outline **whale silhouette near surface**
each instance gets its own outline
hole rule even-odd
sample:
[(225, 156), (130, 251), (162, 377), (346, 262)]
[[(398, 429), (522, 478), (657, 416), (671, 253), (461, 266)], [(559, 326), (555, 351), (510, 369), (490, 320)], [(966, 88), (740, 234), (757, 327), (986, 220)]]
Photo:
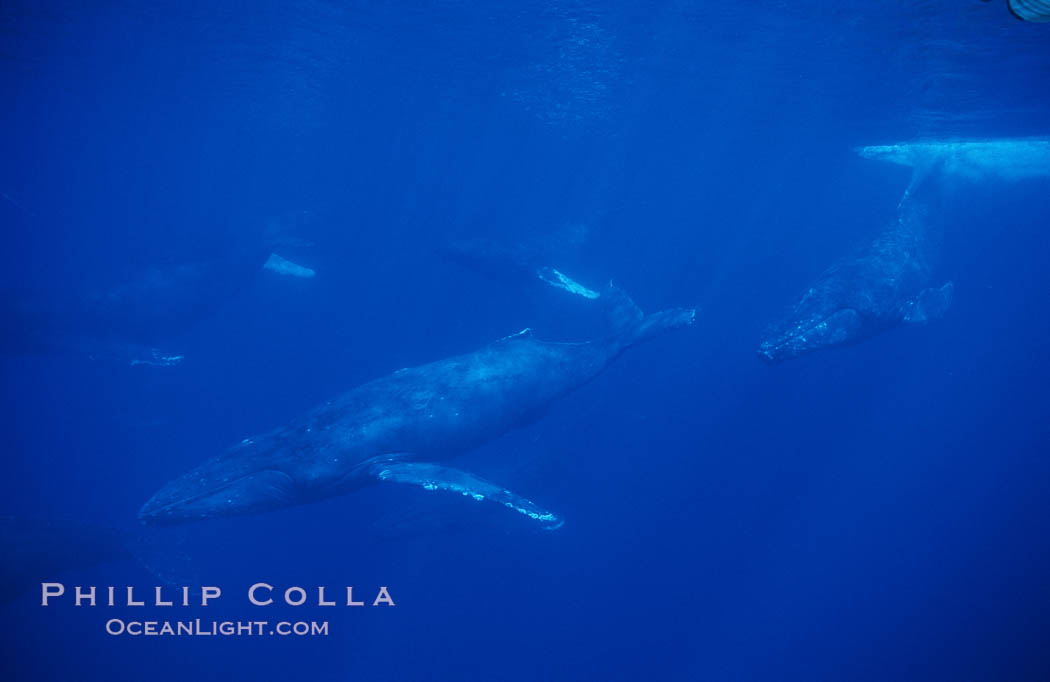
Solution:
[(1029, 178), (1050, 177), (1050, 139), (1001, 139), (922, 142), (862, 147), (856, 151), (865, 158), (887, 161), (913, 168), (912, 178), (899, 203), (896, 218), (866, 247), (830, 266), (802, 295), (784, 318), (769, 328), (757, 351), (763, 359), (775, 363), (822, 349), (857, 342), (901, 324), (922, 324), (941, 317), (951, 305), (954, 289), (952, 281), (936, 280), (943, 233), (942, 209), (964, 183), (976, 181), (1016, 181)]

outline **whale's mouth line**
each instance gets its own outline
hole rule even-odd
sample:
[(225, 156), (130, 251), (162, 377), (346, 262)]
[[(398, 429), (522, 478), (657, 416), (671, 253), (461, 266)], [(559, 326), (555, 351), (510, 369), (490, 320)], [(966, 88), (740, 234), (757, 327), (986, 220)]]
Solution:
[(808, 342), (808, 337), (815, 333), (821, 325), (826, 323), (826, 317), (820, 321), (803, 327), (798, 327), (794, 328), (788, 332), (783, 333), (771, 340), (767, 340), (761, 344), (762, 352), (765, 353), (780, 350), (791, 345), (799, 342), (804, 343)]
[(169, 502), (155, 508), (151, 508), (152, 500), (146, 502), (139, 512), (139, 517), (148, 519), (160, 517), (165, 512), (169, 512), (178, 506), (190, 504), (220, 493), (249, 478), (260, 473), (270, 472), (279, 474), (286, 477), (291, 481), (291, 477), (277, 469), (263, 469), (252, 472), (224, 481), (219, 485), (199, 492), (193, 495)]
[(799, 355), (810, 348), (809, 343), (816, 343), (816, 347), (824, 345), (828, 342), (823, 338), (828, 330), (829, 322), (839, 314), (847, 311), (856, 312), (853, 308), (839, 308), (829, 314), (797, 324), (787, 331), (778, 334), (760, 344), (758, 351), (759, 355), (772, 362)]

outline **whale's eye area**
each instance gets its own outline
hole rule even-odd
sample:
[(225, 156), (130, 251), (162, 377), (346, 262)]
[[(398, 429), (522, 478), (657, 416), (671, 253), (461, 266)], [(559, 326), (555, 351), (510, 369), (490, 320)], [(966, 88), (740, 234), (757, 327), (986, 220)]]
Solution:
[(858, 332), (861, 326), (861, 317), (852, 307), (838, 311), (826, 320), (821, 330), (823, 345), (836, 345), (846, 342)]

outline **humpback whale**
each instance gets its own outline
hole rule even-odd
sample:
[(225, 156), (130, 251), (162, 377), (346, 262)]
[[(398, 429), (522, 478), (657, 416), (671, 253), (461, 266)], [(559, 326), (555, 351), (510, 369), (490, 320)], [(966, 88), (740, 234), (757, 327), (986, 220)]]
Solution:
[(144, 523), (164, 524), (267, 511), (345, 494), (374, 482), (396, 482), (462, 494), (479, 501), (489, 500), (526, 515), (549, 529), (561, 526), (561, 518), (527, 499), (477, 476), (439, 463), (536, 418), (554, 400), (591, 380), (627, 348), (669, 330), (692, 324), (695, 313), (689, 309), (672, 309), (645, 316), (625, 294), (610, 286), (603, 294), (613, 327), (612, 333), (584, 343), (546, 342), (537, 339), (527, 330), (499, 340), (476, 351), (397, 372), (365, 384), (319, 406), (297, 420), (269, 432), (250, 437), (161, 488), (138, 512)]
[(132, 544), (125, 535), (116, 530), (90, 523), (2, 516), (0, 520), (0, 546), (3, 550), (3, 559), (0, 563), (0, 603), (11, 601), (39, 584), (40, 579), (48, 579), (74, 569), (80, 569), (133, 558)]
[(896, 218), (869, 246), (831, 266), (810, 286), (784, 319), (770, 328), (757, 350), (762, 358), (774, 363), (817, 350), (859, 341), (900, 324), (924, 323), (942, 316), (951, 304), (954, 286), (951, 281), (933, 281), (941, 239), (940, 207), (961, 180), (1001, 179), (1011, 181), (1025, 178), (1050, 176), (1050, 141), (1043, 139), (1006, 139), (923, 142), (862, 147), (856, 150), (864, 158), (882, 160), (911, 167), (913, 176), (899, 203)]
[(44, 286), (20, 286), (0, 297), (0, 352), (11, 354), (72, 351), (97, 359), (113, 359), (133, 365), (173, 366), (182, 361), (183, 355), (157, 348), (198, 320), (210, 314), (244, 288), (260, 270), (297, 278), (313, 278), (315, 270), (295, 263), (273, 252), (273, 248), (281, 248), (287, 241), (271, 223), (259, 239), (237, 237), (239, 244), (203, 256), (123, 270), (116, 276), (108, 272), (92, 279), (93, 286), (73, 286), (48, 283)]
[[(96, 359), (113, 359), (133, 365), (173, 366), (182, 361), (184, 355), (159, 348), (197, 320), (208, 316), (250, 282), (253, 275), (263, 269), (299, 277), (312, 276), (312, 271), (285, 260), (259, 258), (254, 254), (235, 254), (229, 257), (182, 262), (139, 269), (127, 273), (114, 283), (96, 287), (37, 290), (4, 296), (0, 305), (0, 327), (4, 332), (0, 350), (9, 354), (27, 354), (71, 351)], [(296, 274), (297, 269), (311, 274)]]

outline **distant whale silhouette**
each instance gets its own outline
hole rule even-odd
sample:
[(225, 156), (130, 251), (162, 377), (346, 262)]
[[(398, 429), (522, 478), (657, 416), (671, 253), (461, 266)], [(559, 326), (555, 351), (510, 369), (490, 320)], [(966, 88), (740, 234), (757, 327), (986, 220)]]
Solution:
[(188, 575), (189, 559), (169, 542), (162, 543), (144, 535), (136, 535), (100, 524), (78, 521), (0, 516), (0, 604), (9, 602), (34, 589), (39, 590), (41, 581), (53, 580), (69, 571), (80, 571), (101, 565), (134, 560), (164, 583), (183, 581)]
[(94, 286), (70, 286), (8, 292), (0, 298), (0, 351), (10, 354), (48, 353), (69, 351), (100, 359), (111, 359), (132, 364), (168, 366), (180, 363), (184, 356), (159, 348), (196, 321), (212, 313), (248, 284), (254, 275), (262, 270), (299, 278), (314, 277), (314, 271), (273, 253), (274, 241), (272, 226), (258, 243), (241, 244), (230, 250), (204, 257), (129, 269)]
[(774, 363), (821, 349), (856, 342), (903, 323), (924, 323), (942, 316), (951, 304), (954, 288), (953, 283), (932, 281), (942, 239), (940, 213), (941, 204), (959, 179), (978, 180), (993, 177), (1009, 180), (1050, 175), (1050, 141), (1035, 139), (917, 143), (866, 147), (857, 150), (865, 158), (884, 160), (913, 167), (913, 177), (898, 206), (897, 219), (866, 248), (830, 267), (810, 286), (784, 319), (770, 328), (758, 349), (760, 357)]
[(538, 416), (554, 400), (594, 378), (625, 349), (664, 332), (693, 323), (693, 310), (673, 309), (646, 316), (624, 295), (611, 287), (602, 293), (614, 325), (614, 333), (590, 342), (560, 343), (538, 341), (526, 330), (467, 354), (403, 370), (355, 388), (283, 427), (248, 439), (161, 488), (140, 510), (140, 519), (148, 523), (173, 523), (276, 509), (345, 494), (375, 482), (395, 482), (458, 493), (477, 500), (490, 500), (521, 513), (552, 529), (562, 524), (560, 518), (527, 499), (475, 475), (438, 464)]

